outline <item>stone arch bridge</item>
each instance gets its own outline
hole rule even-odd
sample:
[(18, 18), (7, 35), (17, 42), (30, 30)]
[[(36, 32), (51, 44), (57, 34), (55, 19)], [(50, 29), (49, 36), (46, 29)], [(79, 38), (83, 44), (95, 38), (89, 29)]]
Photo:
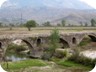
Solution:
[[(30, 34), (4, 34), (0, 35), (0, 57), (2, 61), (2, 56), (3, 58), (5, 51), (6, 53), (6, 49), (8, 45), (9, 44), (13, 41), (19, 39), (20, 39), (26, 43), (29, 47), (30, 51), (30, 55), (34, 57), (41, 57), (42, 54), (44, 50), (44, 44), (47, 44), (47, 46), (50, 41), (49, 36), (50, 38), (50, 34), (40, 34), (36, 35)], [(64, 33), (60, 34), (60, 42), (61, 40), (62, 44), (67, 43), (70, 49), (71, 48), (78, 46), (78, 44), (82, 41), (85, 36), (89, 36), (91, 39), (91, 40), (96, 42), (96, 32), (73, 32), (71, 33)], [(42, 44), (41, 45), (41, 46), (38, 45)]]

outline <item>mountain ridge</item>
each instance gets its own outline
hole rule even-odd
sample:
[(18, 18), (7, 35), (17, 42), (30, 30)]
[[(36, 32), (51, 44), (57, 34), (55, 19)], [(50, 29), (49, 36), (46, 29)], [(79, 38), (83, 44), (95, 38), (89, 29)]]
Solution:
[[(18, 23), (22, 22), (21, 21), (21, 15), (22, 13), (22, 18), (24, 21), (25, 22), (28, 20), (35, 20), (40, 24), (45, 23), (43, 22), (49, 21), (53, 24), (55, 24), (60, 23), (63, 19), (69, 22), (66, 24), (71, 24), (69, 23), (75, 24), (79, 24), (79, 26), (81, 21), (83, 24), (87, 22), (90, 24), (90, 20), (93, 18), (96, 19), (96, 10), (84, 10), (70, 9), (61, 9), (47, 8), (46, 9), (44, 8), (32, 9), (34, 8), (29, 8), (27, 9), (21, 9), (23, 10), (19, 9), (12, 9), (8, 10), (10, 9), (6, 10), (8, 9), (0, 10), (0, 21), (2, 21), (0, 22), (8, 21), (4, 23), (15, 23), (13, 22)], [(3, 18), (3, 21), (2, 20)]]
[[(96, 10), (91, 7), (83, 2), (82, 2), (79, 0), (54, 0), (55, 1), (49, 0), (7, 0), (7, 1), (3, 3), (0, 9), (0, 22), (3, 22), (8, 24), (9, 23), (13, 23), (15, 24), (19, 23), (20, 25), (21, 19), (22, 19), (22, 22), (26, 22), (26, 21), (31, 19), (35, 20), (40, 24), (45, 23), (43, 22), (49, 21), (53, 24), (55, 24), (59, 23), (64, 19), (68, 22), (67, 24), (73, 23), (74, 24), (80, 24), (81, 20), (83, 24), (84, 23), (88, 22), (90, 25), (90, 21), (92, 18), (96, 19)], [(22, 18), (21, 17), (22, 14)]]

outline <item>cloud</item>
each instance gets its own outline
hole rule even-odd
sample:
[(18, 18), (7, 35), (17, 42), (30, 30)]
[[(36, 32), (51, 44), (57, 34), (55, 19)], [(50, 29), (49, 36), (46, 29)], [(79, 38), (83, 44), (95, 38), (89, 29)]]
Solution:
[(66, 0), (62, 1), (64, 0), (43, 0), (43, 4), (49, 7), (63, 7), (65, 2), (68, 2)]
[(12, 7), (13, 8), (18, 6), (18, 3), (14, 2), (11, 2), (10, 0), (6, 0), (8, 1), (2, 2), (4, 3), (0, 6), (4, 8), (5, 7)]
[(96, 10), (96, 0), (79, 0), (85, 2), (86, 3), (92, 7), (94, 7)]
[[(57, 8), (69, 8), (82, 9), (91, 9), (92, 7), (96, 8), (96, 0), (0, 0), (0, 2), (3, 1), (2, 3), (3, 3), (1, 7), (7, 7), (16, 8), (17, 7), (18, 8), (19, 7), (32, 6), (32, 7), (43, 6)], [(4, 1), (5, 1), (5, 2), (4, 3)], [(82, 1), (82, 2), (81, 3), (81, 1)], [(86, 4), (85, 5), (85, 3), (86, 3)], [(89, 7), (89, 5), (90, 5), (90, 6)]]
[(8, 0), (0, 0), (0, 8), (2, 4), (6, 1)]
[[(81, 0), (42, 0), (44, 1), (44, 5), (49, 7), (62, 8), (72, 8), (75, 9), (73, 8), (78, 9), (90, 9), (94, 7), (92, 7), (88, 4)], [(88, 0), (86, 0), (86, 1), (87, 1)], [(81, 1), (82, 1), (82, 2), (81, 3)]]

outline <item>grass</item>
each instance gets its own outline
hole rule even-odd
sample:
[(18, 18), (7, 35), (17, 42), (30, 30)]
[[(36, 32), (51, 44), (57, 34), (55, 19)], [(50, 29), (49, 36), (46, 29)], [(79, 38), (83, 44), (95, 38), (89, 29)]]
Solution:
[[(48, 64), (44, 62), (44, 61), (36, 59), (31, 59), (33, 60), (27, 60), (15, 62), (8, 62), (8, 70), (18, 70), (18, 69), (30, 67), (35, 66), (46, 66)], [(7, 63), (2, 63), (2, 67), (6, 70), (7, 68)]]
[(59, 65), (61, 65), (65, 67), (78, 68), (87, 70), (91, 70), (92, 68), (88, 66), (85, 66), (81, 64), (76, 63), (72, 61), (64, 60), (62, 60), (56, 63)]
[(0, 28), (0, 31), (8, 31), (6, 32), (11, 31), (26, 31), (30, 32), (35, 31), (39, 32), (37, 31), (45, 31), (43, 30), (48, 31), (55, 29), (55, 28), (61, 31), (86, 31), (87, 29), (87, 31), (91, 30), (92, 31), (96, 31), (96, 27), (39, 27), (31, 28), (31, 31), (28, 31), (28, 29), (25, 27), (13, 27), (13, 29), (11, 30), (10, 31), (8, 27), (4, 28)]
[[(33, 72), (46, 72), (47, 71), (45, 67), (44, 71), (42, 68), (42, 71), (39, 67), (45, 66), (49, 66), (48, 63), (38, 59), (33, 59), (31, 60), (27, 60), (15, 62), (11, 62), (7, 63), (9, 64), (9, 69), (6, 68), (6, 63), (2, 63), (2, 67), (9, 72), (24, 72), (22, 71), (26, 72), (30, 72), (28, 71)], [(71, 61), (65, 60), (56, 59), (56, 61), (54, 61), (58, 64), (58, 68), (56, 64), (57, 69), (56, 67), (54, 71), (54, 68), (48, 69), (48, 72), (58, 72), (63, 69), (66, 70), (64, 69), (68, 70), (71, 69), (69, 70), (73, 69), (72, 70), (80, 69), (81, 70), (88, 71), (92, 69), (92, 68), (85, 66), (81, 64), (76, 63)]]
[(51, 59), (51, 60), (57, 64), (57, 65), (62, 66), (66, 68), (70, 68), (74, 69), (78, 68), (77, 69), (90, 70), (93, 68), (90, 66), (86, 66), (82, 64), (74, 62), (75, 61), (71, 61), (67, 59), (61, 59), (55, 57)]

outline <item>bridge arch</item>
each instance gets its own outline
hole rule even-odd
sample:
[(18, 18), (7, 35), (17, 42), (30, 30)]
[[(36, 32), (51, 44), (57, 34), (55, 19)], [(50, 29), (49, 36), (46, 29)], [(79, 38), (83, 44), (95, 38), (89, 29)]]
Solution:
[(96, 36), (91, 34), (86, 34), (88, 35), (84, 35), (81, 40), (80, 39), (79, 46), (81, 43), (81, 46), (84, 41), (85, 44), (91, 42), (96, 42)]
[(0, 50), (2, 47), (2, 42), (0, 42)]
[[(6, 51), (4, 52), (6, 52), (9, 45), (13, 43), (14, 44), (18, 45), (22, 45), (22, 41), (26, 47), (27, 45), (27, 49), (30, 51), (34, 50), (34, 48), (30, 41), (26, 39), (21, 38), (17, 38), (15, 39), (11, 39), (7, 41), (6, 42)], [(17, 41), (16, 42), (16, 40), (17, 40)]]
[(96, 43), (96, 36), (92, 35), (88, 35), (94, 43), (95, 41)]
[(40, 37), (38, 39), (37, 37), (36, 43), (38, 47), (42, 42), (42, 39)]
[(75, 44), (77, 43), (76, 38), (74, 36), (72, 39), (72, 43)]
[(29, 49), (33, 49), (33, 47), (31, 43), (26, 40), (22, 39), (22, 41), (26, 43), (28, 45)]
[(67, 41), (62, 38), (61, 39), (60, 37), (59, 42), (61, 46), (61, 48), (69, 48), (69, 45)]

